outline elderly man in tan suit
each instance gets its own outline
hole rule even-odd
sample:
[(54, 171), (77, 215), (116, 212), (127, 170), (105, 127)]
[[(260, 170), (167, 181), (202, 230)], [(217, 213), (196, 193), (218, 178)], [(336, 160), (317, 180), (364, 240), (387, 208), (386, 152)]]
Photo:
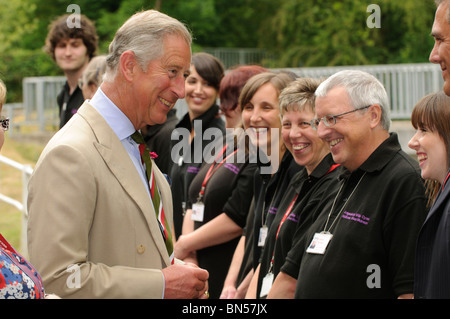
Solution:
[[(166, 179), (153, 162), (150, 169), (140, 161), (139, 146), (130, 136), (142, 127), (165, 122), (167, 114), (178, 99), (184, 97), (184, 81), (189, 71), (191, 55), (191, 35), (182, 23), (157, 11), (149, 10), (134, 15), (120, 28), (110, 46), (104, 82), (91, 100), (85, 102), (74, 117), (50, 141), (41, 155), (29, 184), (29, 199), (28, 247), (31, 261), (41, 274), (47, 291), (65, 298), (206, 298), (208, 272), (193, 265), (172, 260), (166, 244), (173, 229), (171, 191)], [(160, 192), (165, 218), (157, 219), (145, 170), (153, 173)]]

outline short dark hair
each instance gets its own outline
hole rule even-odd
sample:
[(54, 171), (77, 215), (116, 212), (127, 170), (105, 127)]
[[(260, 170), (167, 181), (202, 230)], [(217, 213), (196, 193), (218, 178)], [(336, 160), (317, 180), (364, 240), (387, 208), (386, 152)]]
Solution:
[(224, 67), (222, 63), (219, 59), (208, 53), (202, 52), (198, 52), (200, 53), (195, 53), (192, 57), (192, 61), (191, 63), (195, 68), (198, 74), (212, 86), (219, 92), (220, 87), (220, 83), (224, 75)]
[(67, 23), (67, 21), (70, 15), (66, 14), (55, 19), (49, 26), (49, 31), (45, 43), (45, 48), (48, 54), (55, 60), (55, 56), (54, 54), (55, 48), (60, 41), (64, 39), (82, 39), (87, 49), (87, 53), (90, 59), (95, 56), (98, 45), (98, 37), (94, 23), (84, 15), (80, 15), (80, 27), (76, 27), (70, 28)]

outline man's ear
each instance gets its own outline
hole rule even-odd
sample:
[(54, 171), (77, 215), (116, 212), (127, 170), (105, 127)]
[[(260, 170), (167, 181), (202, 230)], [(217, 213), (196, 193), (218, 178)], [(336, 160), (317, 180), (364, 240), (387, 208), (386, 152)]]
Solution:
[(129, 50), (124, 52), (123, 52), (121, 56), (120, 55), (119, 65), (119, 69), (125, 79), (130, 82), (132, 81), (135, 75), (136, 70), (135, 68), (137, 65), (136, 57), (133, 51)]
[(373, 129), (381, 123), (382, 112), (382, 109), (380, 105), (378, 104), (374, 104), (369, 108), (370, 116), (370, 124)]

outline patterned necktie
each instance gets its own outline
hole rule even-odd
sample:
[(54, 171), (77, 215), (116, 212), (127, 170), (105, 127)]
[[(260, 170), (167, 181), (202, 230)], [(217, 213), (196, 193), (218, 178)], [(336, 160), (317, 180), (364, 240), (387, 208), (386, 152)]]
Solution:
[(159, 190), (157, 186), (152, 168), (152, 163), (150, 157), (150, 152), (148, 148), (145, 143), (144, 139), (140, 132), (136, 131), (130, 137), (139, 145), (139, 149), (141, 156), (142, 163), (144, 163), (146, 167), (146, 173), (150, 188), (150, 193), (157, 218), (159, 222), (168, 253), (169, 253), (171, 263), (173, 264), (173, 245), (171, 233), (170, 229), (170, 225), (166, 220), (162, 203), (160, 196)]

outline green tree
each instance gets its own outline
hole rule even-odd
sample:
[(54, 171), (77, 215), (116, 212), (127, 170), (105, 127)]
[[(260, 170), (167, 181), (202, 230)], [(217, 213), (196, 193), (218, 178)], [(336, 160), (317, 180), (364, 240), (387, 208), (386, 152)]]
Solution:
[(433, 40), (428, 35), (433, 20), (434, 8), (432, 1), (414, 0), (395, 1), (389, 0), (379, 0), (375, 2), (381, 7), (381, 28), (369, 28), (365, 22), (370, 14), (366, 10), (370, 2), (366, 0), (304, 0), (300, 1), (292, 0), (285, 0), (270, 22), (262, 26), (263, 32), (266, 36), (264, 40), (265, 47), (280, 56), (275, 64), (279, 67), (347, 65), (370, 64), (399, 63), (426, 61)]

